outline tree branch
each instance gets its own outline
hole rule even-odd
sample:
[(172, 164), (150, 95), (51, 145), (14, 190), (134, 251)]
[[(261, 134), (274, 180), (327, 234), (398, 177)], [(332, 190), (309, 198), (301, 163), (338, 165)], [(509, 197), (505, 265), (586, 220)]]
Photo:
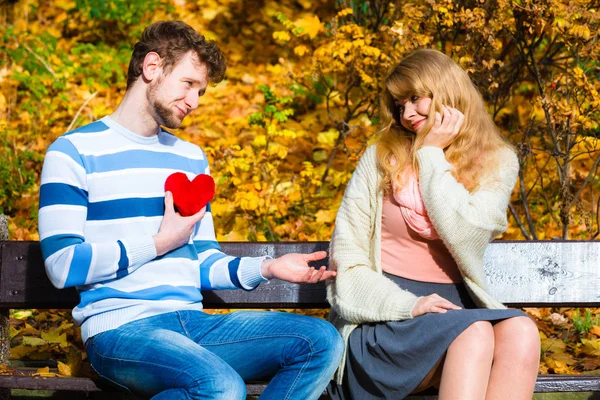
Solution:
[(79, 109), (74, 117), (71, 122), (67, 129), (67, 132), (71, 131), (77, 119), (82, 111), (86, 106), (98, 93), (98, 91), (96, 91), (91, 95), (89, 96)]

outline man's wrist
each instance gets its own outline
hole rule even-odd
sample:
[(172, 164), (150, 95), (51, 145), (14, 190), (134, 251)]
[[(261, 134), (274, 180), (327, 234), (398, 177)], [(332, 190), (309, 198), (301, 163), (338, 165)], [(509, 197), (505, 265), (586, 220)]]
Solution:
[(273, 274), (271, 272), (270, 268), (272, 264), (275, 260), (271, 258), (267, 258), (262, 261), (261, 265), (260, 270), (262, 277), (269, 280), (273, 278)]
[(165, 254), (167, 251), (166, 246), (163, 239), (159, 232), (153, 236), (153, 238), (154, 242), (157, 256), (161, 256)]

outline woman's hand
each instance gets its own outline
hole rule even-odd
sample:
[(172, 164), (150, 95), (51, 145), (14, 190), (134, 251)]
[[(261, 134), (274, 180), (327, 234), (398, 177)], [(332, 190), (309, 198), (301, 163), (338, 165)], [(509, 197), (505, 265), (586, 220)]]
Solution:
[(434, 293), (434, 294), (428, 296), (422, 297), (416, 302), (410, 314), (414, 317), (428, 313), (445, 313), (449, 310), (458, 310), (462, 308), (458, 306), (438, 295)]
[(449, 146), (455, 139), (464, 121), (464, 115), (456, 109), (450, 107), (442, 106), (442, 114), (436, 112), (434, 125), (424, 139), (423, 146), (435, 146), (443, 149)]

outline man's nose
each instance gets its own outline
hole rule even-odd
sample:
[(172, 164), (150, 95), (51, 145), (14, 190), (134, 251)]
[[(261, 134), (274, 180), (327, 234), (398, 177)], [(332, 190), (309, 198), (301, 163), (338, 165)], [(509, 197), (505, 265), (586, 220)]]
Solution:
[(198, 94), (193, 92), (194, 91), (190, 91), (187, 96), (186, 95), (185, 102), (186, 104), (189, 109), (193, 110), (197, 108), (199, 103), (199, 96)]

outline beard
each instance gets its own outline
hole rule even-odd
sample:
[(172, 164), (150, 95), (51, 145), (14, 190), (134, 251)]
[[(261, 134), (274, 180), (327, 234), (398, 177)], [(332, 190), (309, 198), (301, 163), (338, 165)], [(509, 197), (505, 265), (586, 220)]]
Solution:
[(183, 119), (177, 113), (173, 111), (173, 107), (169, 107), (166, 103), (160, 100), (157, 94), (158, 89), (162, 82), (161, 78), (149, 85), (148, 98), (151, 116), (153, 116), (157, 123), (170, 129), (179, 129)]

